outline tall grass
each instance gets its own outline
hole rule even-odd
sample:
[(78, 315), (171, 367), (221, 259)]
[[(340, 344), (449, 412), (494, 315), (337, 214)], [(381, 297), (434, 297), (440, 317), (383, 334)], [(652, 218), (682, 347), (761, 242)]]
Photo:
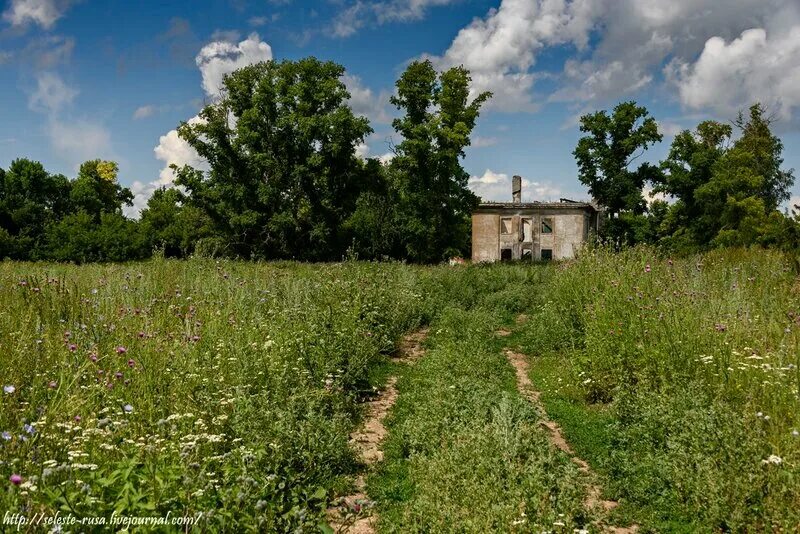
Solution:
[(581, 390), (586, 403), (607, 404), (613, 412), (612, 449), (604, 464), (616, 495), (650, 510), (657, 521), (678, 520), (706, 530), (742, 530), (793, 529), (800, 525), (800, 402), (798, 395), (800, 352), (800, 287), (786, 257), (776, 252), (731, 250), (678, 260), (660, 257), (652, 249), (638, 248), (617, 255), (601, 249), (584, 255), (580, 260), (557, 267), (525, 332), (523, 343), (531, 354), (560, 355), (571, 370), (570, 387)]
[[(202, 514), (201, 525), (213, 529), (264, 531), (316, 527), (330, 489), (356, 466), (347, 438), (358, 416), (357, 397), (366, 389), (369, 367), (391, 349), (401, 333), (423, 321), (427, 312), (415, 270), (398, 265), (342, 264), (315, 267), (291, 264), (264, 264), (155, 261), (142, 264), (83, 267), (0, 263), (0, 380), (7, 391), (0, 396), (0, 476), (9, 489), (0, 493), (0, 509), (25, 513), (71, 512), (79, 516), (129, 515)], [(13, 474), (23, 477), (18, 487), (8, 482)]]

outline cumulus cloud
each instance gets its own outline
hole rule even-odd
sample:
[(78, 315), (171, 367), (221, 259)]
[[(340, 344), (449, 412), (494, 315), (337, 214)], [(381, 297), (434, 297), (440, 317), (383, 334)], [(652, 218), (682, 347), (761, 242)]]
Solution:
[(200, 51), (196, 58), (196, 63), (201, 72), (202, 78), (202, 86), (207, 95), (213, 97), (218, 96), (222, 88), (222, 82), (225, 75), (245, 66), (259, 62), (271, 60), (273, 56), (271, 47), (265, 42), (261, 41), (258, 33), (252, 33), (248, 38), (236, 44), (227, 40), (218, 40), (205, 45)]
[[(250, 64), (271, 60), (273, 56), (271, 48), (267, 43), (261, 40), (257, 33), (252, 33), (248, 38), (238, 43), (225, 40), (214, 41), (202, 47), (195, 60), (202, 77), (202, 87), (208, 97), (215, 99), (219, 98), (222, 87), (222, 81), (225, 75)], [(201, 170), (208, 170), (208, 164), (192, 147), (181, 138), (176, 130), (172, 130), (159, 137), (159, 143), (154, 149), (155, 158), (164, 163), (157, 180), (149, 183), (136, 182), (132, 190), (135, 196), (134, 205), (128, 212), (131, 216), (137, 216), (146, 205), (148, 199), (157, 188), (172, 185), (174, 180), (174, 174), (170, 166), (174, 164), (178, 166), (188, 165)], [(190, 124), (200, 124), (203, 120), (199, 116), (195, 116), (186, 121)], [(236, 37), (231, 34), (226, 37)]]
[(19, 26), (31, 23), (37, 24), (43, 28), (48, 29), (52, 28), (56, 21), (61, 18), (74, 2), (74, 0), (12, 0), (8, 8), (3, 14), (3, 18), (14, 26)]
[(545, 47), (571, 43), (580, 49), (587, 45), (589, 32), (593, 24), (599, 3), (591, 0), (577, 0), (568, 3), (564, 0), (503, 0), (498, 8), (490, 10), (484, 18), (477, 18), (459, 32), (443, 56), (432, 57), (435, 64), (441, 69), (462, 65), (471, 71), (473, 80), (471, 91), (473, 97), (484, 91), (492, 91), (495, 95), (487, 106), (505, 111), (533, 111), (538, 108), (531, 95), (536, 76), (532, 71), (538, 54)]
[[(669, 0), (503, 0), (499, 6), (461, 29), (443, 54), (431, 57), (440, 69), (464, 64), (473, 74), (472, 95), (488, 89), (495, 94), (488, 107), (510, 112), (535, 111), (544, 100), (567, 103), (574, 107), (607, 105), (663, 82), (666, 74), (667, 88), (676, 87), (682, 104), (691, 108), (711, 108), (729, 113), (758, 99), (770, 101), (784, 118), (791, 115), (798, 104), (798, 28), (800, 24), (800, 3), (793, 0)], [(538, 58), (547, 48), (567, 47), (571, 55), (561, 70), (545, 72), (536, 70)], [(546, 97), (536, 95), (535, 85), (541, 77), (555, 80), (556, 88)]]
[[(157, 182), (159, 186), (168, 185), (172, 183), (174, 177), (170, 166), (174, 164), (179, 166), (188, 165), (200, 169), (207, 169), (207, 164), (188, 143), (179, 137), (177, 130), (172, 130), (159, 138), (159, 143), (154, 149), (155, 157), (159, 160), (164, 162), (165, 166), (161, 171)], [(199, 117), (195, 116), (188, 121), (189, 124), (202, 124), (204, 120)]]
[(374, 123), (391, 123), (390, 108), (390, 98), (391, 94), (387, 91), (382, 91), (376, 94), (370, 88), (365, 86), (359, 77), (346, 74), (341, 79), (347, 88), (350, 95), (349, 104), (355, 114), (364, 116), (368, 118)]
[(692, 63), (676, 60), (667, 67), (668, 76), (677, 86), (682, 104), (691, 109), (710, 108), (729, 116), (747, 104), (756, 101), (762, 101), (780, 120), (792, 120), (794, 110), (800, 106), (800, 23), (787, 31), (770, 34), (762, 27), (743, 31), (739, 37), (728, 42), (720, 37), (712, 37), (706, 43), (698, 59)]
[[(487, 169), (482, 176), (471, 176), (467, 186), (484, 201), (511, 201), (511, 177), (505, 173), (500, 173)], [(549, 182), (533, 181), (523, 177), (522, 184), (522, 202), (543, 201), (556, 201), (563, 195), (562, 190)]]

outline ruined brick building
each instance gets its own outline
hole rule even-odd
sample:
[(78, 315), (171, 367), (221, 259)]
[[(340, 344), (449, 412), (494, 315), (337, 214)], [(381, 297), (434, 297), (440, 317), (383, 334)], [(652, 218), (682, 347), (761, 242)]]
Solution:
[(482, 202), (472, 216), (472, 261), (477, 262), (486, 262), (527, 259), (531, 261), (572, 258), (593, 232), (597, 231), (600, 218), (598, 209), (591, 203), (577, 202), (563, 199), (559, 202), (521, 202), (522, 178), (514, 175), (512, 182), (512, 202)]

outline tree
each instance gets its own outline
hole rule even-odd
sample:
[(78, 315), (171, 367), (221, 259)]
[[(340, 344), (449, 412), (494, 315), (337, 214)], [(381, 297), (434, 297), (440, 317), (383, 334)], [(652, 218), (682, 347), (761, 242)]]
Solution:
[(340, 257), (351, 238), (344, 222), (354, 213), (360, 192), (370, 190), (372, 181), (354, 151), (372, 131), (366, 119), (355, 116), (347, 104), (350, 95), (341, 80), (345, 69), (334, 63), (307, 58), (298, 61), (266, 62), (245, 67), (225, 77), (223, 94), (219, 101), (203, 108), (198, 122), (181, 124), (179, 133), (211, 166), (207, 174), (188, 167), (178, 169), (176, 183), (185, 186), (190, 195), (190, 203), (202, 209), (213, 223), (215, 231), (228, 241), (231, 254), (250, 257), (320, 260)]
[(36, 259), (46, 225), (66, 213), (69, 208), (68, 200), (71, 183), (62, 175), (52, 175), (47, 172), (41, 163), (25, 159), (18, 159), (13, 161), (7, 172), (0, 173), (2, 180), (0, 187), (0, 227), (2, 231), (0, 255), (14, 259)]
[(80, 167), (78, 175), (72, 185), (70, 196), (73, 211), (82, 210), (91, 215), (99, 222), (101, 213), (121, 213), (122, 205), (132, 205), (133, 195), (130, 189), (122, 187), (117, 181), (118, 169), (117, 162), (98, 160), (85, 161)]
[(149, 249), (158, 248), (163, 250), (165, 256), (172, 257), (186, 257), (193, 253), (198, 242), (212, 235), (210, 221), (204, 212), (192, 205), (186, 203), (186, 196), (176, 189), (159, 188), (155, 191), (148, 201), (146, 208), (142, 211), (139, 223), (143, 235), (147, 237)]
[(396, 149), (396, 157), (391, 161), (389, 177), (396, 201), (394, 216), (394, 225), (402, 240), (404, 256), (414, 261), (429, 262), (439, 261), (453, 255), (465, 253), (469, 248), (470, 230), (469, 221), (478, 199), (467, 187), (469, 175), (460, 164), (483, 103), (492, 95), (488, 92), (480, 94), (470, 101), (469, 86), (471, 79), (467, 70), (462, 67), (451, 68), (438, 76), (430, 61), (416, 61), (409, 65), (396, 84), (397, 93), (390, 101), (405, 114), (393, 121), (393, 126), (403, 139)]
[(669, 210), (662, 228), (666, 243), (686, 252), (697, 249), (701, 244), (707, 244), (716, 233), (714, 220), (717, 214), (709, 213), (704, 203), (698, 201), (696, 194), (698, 189), (713, 180), (718, 161), (727, 153), (732, 133), (732, 127), (715, 121), (702, 121), (694, 131), (685, 130), (675, 136), (667, 158), (661, 164), (662, 173), (657, 178), (654, 191), (664, 193), (674, 198), (675, 202)]
[(781, 214), (777, 210), (778, 206), (789, 197), (789, 190), (794, 181), (793, 170), (783, 170), (782, 143), (770, 130), (771, 121), (760, 103), (750, 107), (748, 119), (741, 112), (734, 124), (741, 132), (740, 137), (730, 144), (733, 130), (730, 126), (710, 121), (702, 122), (694, 132), (685, 131), (676, 136), (667, 159), (662, 164), (663, 174), (657, 189), (677, 198), (663, 224), (666, 233), (665, 244), (683, 250), (703, 249), (713, 246), (744, 246), (760, 243), (767, 244), (773, 242), (782, 232)]
[(580, 181), (589, 188), (590, 193), (607, 211), (611, 219), (606, 226), (612, 233), (612, 237), (620, 238), (625, 232), (624, 226), (614, 222), (623, 211), (635, 215), (643, 214), (648, 208), (642, 194), (644, 182), (656, 180), (659, 173), (658, 169), (649, 163), (643, 163), (634, 169), (630, 169), (633, 162), (642, 155), (647, 148), (662, 139), (655, 119), (651, 117), (646, 109), (631, 101), (618, 104), (610, 116), (605, 110), (582, 116), (580, 130), (588, 134), (580, 139), (574, 152), (578, 164)]

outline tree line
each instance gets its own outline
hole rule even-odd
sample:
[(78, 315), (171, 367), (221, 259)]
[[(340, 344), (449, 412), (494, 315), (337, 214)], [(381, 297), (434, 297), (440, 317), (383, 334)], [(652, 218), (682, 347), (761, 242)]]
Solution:
[[(399, 111), (392, 123), (399, 139), (388, 162), (357, 156), (357, 149), (373, 131), (367, 119), (352, 113), (341, 64), (309, 58), (294, 61), (271, 61), (247, 66), (225, 77), (222, 97), (204, 107), (197, 119), (180, 124), (178, 134), (208, 162), (208, 170), (173, 166), (177, 188), (156, 189), (137, 221), (123, 216), (123, 207), (132, 203), (133, 194), (117, 182), (118, 167), (115, 162), (94, 160), (83, 163), (75, 179), (48, 173), (40, 163), (20, 158), (0, 173), (0, 258), (86, 262), (136, 260), (158, 253), (177, 258), (197, 254), (257, 259), (338, 260), (347, 255), (370, 259), (399, 259), (426, 264), (470, 253), (470, 216), (480, 200), (467, 188), (469, 175), (461, 165), (481, 108), (491, 94), (470, 95), (470, 73), (460, 66), (438, 74), (429, 60), (412, 62), (398, 80), (391, 102)], [(605, 211), (600, 237), (618, 244), (653, 243), (679, 253), (724, 246), (800, 246), (800, 219), (778, 211), (794, 181), (792, 170), (783, 170), (782, 143), (772, 131), (768, 112), (758, 103), (730, 124), (707, 121), (674, 137), (667, 159), (659, 163), (636, 163), (662, 136), (654, 117), (634, 102), (623, 102), (612, 110), (583, 115), (579, 125), (583, 135), (574, 152), (581, 181)], [(645, 188), (668, 198), (647, 202)]]
[[(783, 144), (771, 129), (772, 119), (762, 104), (755, 104), (729, 124), (708, 120), (699, 123), (695, 129), (682, 131), (675, 136), (666, 159), (657, 164), (634, 162), (650, 147), (663, 139), (656, 122), (645, 109), (634, 102), (622, 102), (610, 113), (602, 111), (582, 116), (579, 129), (586, 134), (580, 139), (574, 152), (579, 168), (579, 178), (606, 213), (601, 236), (618, 244), (654, 243), (672, 252), (688, 253), (720, 247), (761, 245), (793, 249), (800, 247), (800, 220), (796, 214), (782, 213), (779, 207), (790, 198), (790, 189), (794, 182), (793, 170), (783, 168)], [(645, 196), (645, 186), (656, 199), (648, 202)]]
[(48, 174), (41, 164), (25, 160), (14, 161), (8, 171), (0, 174), (0, 257), (37, 260), (116, 261), (146, 257), (156, 250), (173, 257), (203, 254), (257, 259), (340, 260), (345, 254), (366, 258), (392, 258), (428, 263), (468, 253), (470, 242), (470, 214), (480, 200), (467, 188), (468, 176), (461, 164), (481, 107), (491, 94), (469, 95), (470, 73), (460, 66), (438, 74), (429, 60), (411, 63), (399, 79), (391, 102), (400, 112), (392, 125), (401, 138), (389, 163), (357, 157), (357, 149), (373, 131), (367, 119), (354, 114), (348, 104), (350, 96), (342, 80), (343, 66), (310, 58), (293, 61), (272, 61), (247, 66), (225, 77), (222, 98), (204, 107), (197, 120), (180, 124), (178, 134), (208, 162), (208, 170), (173, 166), (177, 188), (161, 188), (152, 195), (137, 221), (122, 216), (123, 205), (132, 203), (131, 191), (116, 183), (117, 164), (97, 160), (83, 164), (76, 180)]

